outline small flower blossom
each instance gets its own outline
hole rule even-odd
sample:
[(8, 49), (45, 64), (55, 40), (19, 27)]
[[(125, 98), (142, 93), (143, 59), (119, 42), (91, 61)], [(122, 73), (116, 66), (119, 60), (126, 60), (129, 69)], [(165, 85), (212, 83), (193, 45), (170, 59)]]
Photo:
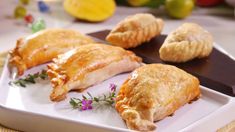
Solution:
[(92, 100), (89, 100), (83, 99), (82, 102), (81, 110), (87, 110), (92, 109)]
[(111, 92), (115, 92), (116, 90), (116, 85), (113, 83), (111, 83), (110, 86)]
[(103, 94), (102, 96), (94, 97), (90, 94), (92, 93), (87, 92), (87, 97), (86, 95), (82, 95), (82, 98), (84, 99), (75, 98), (71, 98), (69, 104), (70, 102), (70, 104), (74, 109), (77, 108), (81, 110), (81, 111), (88, 110), (89, 110), (93, 108), (93, 106), (97, 106), (94, 104), (100, 105), (104, 104), (108, 104), (112, 107), (115, 102), (116, 96), (116, 89), (117, 85), (116, 85), (112, 83), (111, 82), (110, 87), (111, 93), (110, 91), (108, 95)]

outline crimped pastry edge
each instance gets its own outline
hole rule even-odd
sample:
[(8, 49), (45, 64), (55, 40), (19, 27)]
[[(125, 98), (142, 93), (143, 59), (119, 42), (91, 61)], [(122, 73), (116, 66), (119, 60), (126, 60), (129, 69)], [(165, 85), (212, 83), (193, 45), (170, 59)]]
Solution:
[[(155, 18), (155, 21), (154, 21), (150, 24), (149, 25), (144, 27), (145, 28), (140, 28), (132, 31), (116, 32), (115, 31), (116, 28), (110, 32), (106, 38), (107, 41), (114, 45), (119, 46), (125, 48), (133, 48), (138, 46), (145, 42), (151, 41), (150, 40), (154, 37), (160, 35), (161, 32), (163, 28), (164, 24), (163, 20), (159, 18)], [(119, 26), (121, 25), (116, 25)]]
[[(196, 58), (201, 58), (208, 57), (211, 53), (213, 49), (213, 36), (206, 30), (199, 25), (195, 23), (184, 23), (176, 29), (170, 33), (159, 50), (159, 57), (164, 61), (168, 62), (183, 63), (192, 60)], [(192, 40), (187, 40), (187, 38), (183, 38), (186, 40), (167, 42), (169, 38), (170, 37), (174, 37), (176, 32), (179, 30), (182, 32), (183, 25), (184, 27), (185, 25), (183, 24), (187, 24), (187, 26), (191, 25), (192, 30), (195, 30), (196, 27), (199, 28), (200, 32), (204, 34), (203, 36), (207, 36), (208, 38), (209, 39), (205, 41), (212, 41), (208, 43), (203, 42), (206, 40), (198, 40), (190, 41)], [(182, 51), (182, 46), (179, 45), (183, 45), (184, 49)], [(190, 51), (194, 50), (193, 51), (193, 52)], [(186, 37), (188, 36), (183, 36)]]
[[(115, 108), (124, 120), (126, 123), (129, 129), (131, 129), (139, 131), (152, 131), (156, 129), (157, 127), (154, 122), (161, 120), (168, 116), (172, 116), (174, 113), (176, 111), (181, 107), (188, 103), (191, 103), (197, 100), (201, 97), (201, 93), (199, 85), (200, 83), (197, 77), (194, 76), (181, 69), (177, 68), (182, 71), (183, 71), (192, 76), (195, 81), (193, 81), (195, 86), (199, 86), (197, 87), (199, 91), (197, 93), (191, 94), (195, 96), (194, 97), (190, 99), (190, 100), (179, 106), (169, 115), (167, 115), (161, 118), (157, 119), (154, 116), (153, 122), (150, 121), (145, 119), (141, 119), (139, 112), (131, 107), (127, 106), (126, 102), (122, 102), (124, 101), (126, 96), (123, 90), (125, 89), (127, 82), (131, 79), (132, 75), (130, 75), (126, 81), (125, 81), (121, 87), (116, 99), (116, 103)], [(163, 65), (162, 63), (161, 65)], [(175, 67), (174, 65), (173, 67)]]
[[(59, 68), (58, 67), (56, 64), (52, 63), (47, 65), (48, 69), (47, 72), (48, 76), (50, 79), (51, 84), (53, 88), (52, 93), (50, 95), (50, 99), (51, 101), (55, 101), (57, 102), (65, 99), (66, 97), (67, 92), (68, 94), (68, 89), (67, 85), (64, 85), (69, 79), (67, 75), (66, 75), (64, 70)], [(57, 91), (60, 90), (62, 90), (59, 95), (58, 95)], [(56, 59), (53, 59), (54, 62), (56, 62)]]
[(25, 39), (21, 38), (17, 40), (16, 45), (16, 46), (13, 50), (9, 51), (10, 57), (9, 64), (10, 62), (11, 67), (16, 67), (17, 69), (18, 75), (23, 75), (24, 72), (27, 68), (26, 63), (25, 65), (24, 61), (19, 53), (19, 49), (24, 42), (22, 41)]

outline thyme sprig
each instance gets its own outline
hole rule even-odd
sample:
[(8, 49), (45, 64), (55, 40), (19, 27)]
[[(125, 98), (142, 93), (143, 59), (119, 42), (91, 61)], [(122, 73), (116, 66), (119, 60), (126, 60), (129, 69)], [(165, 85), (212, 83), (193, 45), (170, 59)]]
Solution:
[(87, 92), (87, 95), (82, 95), (82, 99), (76, 98), (71, 98), (69, 104), (70, 102), (70, 104), (74, 109), (78, 109), (82, 111), (84, 110), (88, 110), (93, 108), (96, 104), (97, 105), (107, 104), (112, 106), (114, 104), (116, 96), (116, 85), (114, 84), (110, 84), (110, 90), (111, 90), (108, 95), (103, 94), (102, 96), (94, 97), (90, 94), (92, 93)]
[(48, 76), (46, 70), (42, 70), (41, 72), (38, 72), (34, 74), (28, 74), (26, 77), (15, 80), (9, 82), (10, 85), (14, 84), (22, 87), (26, 87), (27, 84), (34, 84), (36, 83), (36, 79), (40, 79), (44, 80), (48, 78)]

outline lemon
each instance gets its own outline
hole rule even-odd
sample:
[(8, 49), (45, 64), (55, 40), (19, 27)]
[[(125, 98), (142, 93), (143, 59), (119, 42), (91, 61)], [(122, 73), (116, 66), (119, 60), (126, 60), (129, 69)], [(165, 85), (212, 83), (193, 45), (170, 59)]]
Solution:
[(166, 0), (165, 5), (166, 10), (171, 17), (180, 19), (183, 18), (184, 18), (191, 14), (192, 11), (194, 6), (194, 0)]
[(128, 3), (132, 6), (142, 6), (148, 3), (149, 2), (151, 1), (149, 0), (127, 0)]
[(63, 4), (65, 11), (71, 15), (79, 19), (94, 22), (102, 21), (112, 16), (115, 11), (116, 5), (114, 0), (65, 0)]

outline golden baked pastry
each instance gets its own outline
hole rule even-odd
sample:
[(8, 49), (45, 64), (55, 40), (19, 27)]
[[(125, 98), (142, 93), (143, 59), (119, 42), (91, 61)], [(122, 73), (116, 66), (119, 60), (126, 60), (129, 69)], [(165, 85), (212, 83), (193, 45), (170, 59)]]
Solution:
[(202, 58), (208, 56), (212, 52), (213, 46), (213, 39), (211, 34), (207, 31), (197, 24), (193, 23), (185, 23), (182, 25), (174, 31), (170, 33), (164, 42), (159, 51), (160, 57), (162, 60), (172, 62), (185, 62), (191, 60), (195, 58)]
[(161, 33), (164, 24), (162, 19), (158, 18), (155, 18), (153, 15), (145, 13), (145, 14), (139, 13), (141, 14), (137, 14), (128, 17), (119, 23), (118, 24), (108, 35), (106, 38), (107, 41), (114, 45), (119, 46), (125, 48), (133, 48), (138, 46), (142, 44), (143, 43), (148, 41), (154, 37), (159, 35)]
[(47, 29), (31, 35), (27, 37), (18, 39), (16, 45), (16, 46), (10, 53), (11, 57), (10, 60), (10, 64), (16, 67), (18, 71), (18, 75), (23, 75), (24, 71), (30, 68), (50, 61), (54, 58), (59, 54), (63, 53), (76, 47), (83, 44), (92, 43), (93, 41), (92, 39), (86, 36), (85, 36), (78, 32), (73, 30), (63, 29)]
[(150, 131), (156, 128), (154, 122), (162, 119), (174, 113), (178, 108), (191, 101), (195, 99), (199, 98), (200, 94), (199, 84), (199, 80), (195, 77), (178, 68), (174, 66), (161, 64), (149, 64), (141, 67), (132, 72), (131, 76), (127, 79), (121, 87), (116, 100), (116, 109), (126, 123), (128, 128), (131, 129), (141, 131)]
[(52, 60), (54, 63), (48, 65), (48, 70), (47, 72), (52, 84), (53, 90), (49, 98), (53, 101), (60, 101), (65, 99), (67, 93), (71, 90), (77, 90), (81, 91), (92, 85), (96, 84), (105, 80), (117, 74), (124, 72), (132, 71), (133, 70), (141, 65), (141, 58), (137, 57), (133, 52), (124, 50), (124, 49), (119, 47), (102, 44), (87, 44), (89, 45), (84, 45), (58, 56), (58, 58)]

